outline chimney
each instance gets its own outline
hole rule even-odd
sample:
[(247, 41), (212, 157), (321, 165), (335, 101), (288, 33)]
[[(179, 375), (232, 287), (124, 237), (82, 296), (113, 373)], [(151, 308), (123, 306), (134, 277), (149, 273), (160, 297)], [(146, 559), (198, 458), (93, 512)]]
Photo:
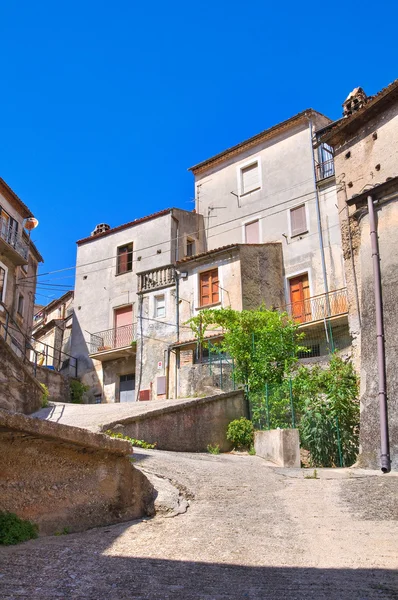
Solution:
[(110, 230), (110, 225), (108, 224), (103, 223), (96, 225), (96, 226), (94, 230), (91, 234), (91, 236), (95, 236)]
[(343, 116), (348, 117), (355, 113), (367, 103), (369, 99), (364, 91), (361, 87), (357, 87), (350, 93), (346, 99), (343, 104)]

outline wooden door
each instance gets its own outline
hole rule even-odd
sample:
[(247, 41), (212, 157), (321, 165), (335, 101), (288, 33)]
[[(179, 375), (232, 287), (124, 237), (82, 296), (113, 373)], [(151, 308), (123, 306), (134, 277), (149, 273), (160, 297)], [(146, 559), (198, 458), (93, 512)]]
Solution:
[(119, 348), (127, 346), (131, 344), (132, 338), (132, 328), (128, 325), (132, 325), (133, 315), (133, 310), (132, 305), (121, 307), (122, 308), (115, 309), (114, 313), (115, 319), (114, 342), (114, 348)]
[(290, 291), (291, 315), (296, 322), (303, 323), (311, 320), (310, 292), (309, 287), (308, 273), (289, 279)]

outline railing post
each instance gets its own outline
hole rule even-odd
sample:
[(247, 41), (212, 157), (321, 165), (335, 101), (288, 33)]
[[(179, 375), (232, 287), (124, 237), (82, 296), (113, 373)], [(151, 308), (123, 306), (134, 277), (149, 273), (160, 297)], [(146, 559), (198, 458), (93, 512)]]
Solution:
[(270, 430), (270, 423), (269, 404), (269, 392), (268, 383), (266, 383), (265, 386), (266, 405), (266, 413), (267, 425), (267, 429)]
[(293, 400), (292, 385), (292, 381), (290, 377), (289, 382), (289, 389), (290, 401), (292, 417), (292, 428), (295, 428), (295, 417)]
[(4, 338), (6, 342), (7, 340), (8, 331), (9, 321), (9, 314), (7, 310), (6, 315), (5, 324), (4, 329), (5, 327), (5, 333)]

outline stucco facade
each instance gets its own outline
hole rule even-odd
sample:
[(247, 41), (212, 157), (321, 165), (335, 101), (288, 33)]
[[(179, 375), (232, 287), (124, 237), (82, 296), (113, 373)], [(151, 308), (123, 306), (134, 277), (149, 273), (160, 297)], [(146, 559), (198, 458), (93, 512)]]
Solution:
[[(138, 298), (138, 281), (137, 272), (162, 268), (185, 256), (188, 239), (193, 241), (196, 251), (203, 251), (205, 247), (202, 217), (192, 212), (175, 209), (168, 209), (92, 236), (79, 241), (77, 254), (73, 329), (72, 333), (71, 354), (78, 359), (79, 368), (78, 375), (90, 389), (89, 397), (97, 401), (114, 402), (120, 399), (120, 377), (137, 377), (136, 369)], [(122, 343), (115, 344), (116, 312), (125, 308), (131, 310), (129, 318), (131, 330), (126, 327), (125, 334), (131, 336)], [(125, 272), (118, 274), (118, 248), (131, 247), (131, 264)], [(114, 346), (124, 346), (123, 352)], [(104, 341), (95, 345), (97, 339)]]
[[(196, 210), (204, 216), (208, 248), (212, 249), (231, 243), (246, 243), (246, 225), (258, 221), (258, 243), (280, 242), (282, 246), (285, 278), (286, 302), (289, 302), (288, 279), (302, 273), (308, 273), (311, 297), (326, 292), (322, 267), (321, 245), (317, 215), (317, 197), (318, 193), (327, 282), (327, 289), (334, 290), (345, 286), (335, 182), (333, 176), (316, 188), (314, 166), (319, 160), (318, 154), (313, 152), (312, 135), (314, 130), (325, 126), (330, 120), (310, 109), (294, 118), (192, 168), (195, 178)], [(291, 208), (305, 206), (306, 232), (295, 236), (291, 226)], [(242, 170), (254, 163), (258, 163), (258, 180), (252, 191), (242, 190)]]

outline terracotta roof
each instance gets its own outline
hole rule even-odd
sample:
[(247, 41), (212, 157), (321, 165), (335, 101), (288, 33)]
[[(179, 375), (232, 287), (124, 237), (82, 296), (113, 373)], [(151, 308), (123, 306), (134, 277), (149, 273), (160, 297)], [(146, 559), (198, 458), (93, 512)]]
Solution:
[(344, 133), (354, 130), (359, 127), (364, 119), (370, 118), (380, 110), (386, 101), (394, 100), (398, 99), (398, 78), (384, 88), (375, 95), (362, 107), (357, 111), (348, 117), (340, 119), (333, 124), (325, 133), (326, 134), (320, 136), (320, 141), (329, 141), (339, 143), (343, 137)]
[(218, 154), (195, 165), (188, 170), (192, 171), (195, 174), (214, 164), (219, 163), (229, 157), (237, 154), (256, 145), (260, 142), (269, 138), (270, 138), (284, 130), (290, 128), (298, 123), (308, 116), (316, 114), (326, 118), (323, 114), (310, 108), (309, 108), (280, 123), (277, 124), (244, 141), (225, 150)]
[[(177, 347), (185, 345), (188, 345), (199, 342), (197, 338), (191, 338), (191, 339), (179, 342), (174, 343), (169, 347)], [(204, 341), (205, 341), (217, 338), (223, 337), (223, 333), (219, 331), (219, 333), (212, 334), (204, 337)]]
[(79, 245), (96, 240), (131, 227), (142, 223), (165, 215), (169, 213), (174, 209), (168, 208), (163, 210), (132, 221), (118, 226), (110, 229), (102, 233), (98, 234), (94, 236), (90, 236), (81, 239), (76, 242), (78, 246)]
[(366, 203), (369, 195), (373, 197), (374, 200), (380, 200), (394, 192), (398, 191), (398, 176), (394, 176), (396, 177), (389, 178), (384, 182), (380, 183), (368, 188), (359, 194), (356, 194), (346, 201), (350, 205), (356, 205)]
[(231, 244), (227, 245), (210, 250), (194, 255), (190, 257), (186, 257), (176, 262), (178, 263), (175, 264), (181, 264), (185, 263), (199, 259), (203, 257), (210, 256), (216, 253), (220, 253), (227, 250), (232, 249), (238, 248), (241, 244)]

